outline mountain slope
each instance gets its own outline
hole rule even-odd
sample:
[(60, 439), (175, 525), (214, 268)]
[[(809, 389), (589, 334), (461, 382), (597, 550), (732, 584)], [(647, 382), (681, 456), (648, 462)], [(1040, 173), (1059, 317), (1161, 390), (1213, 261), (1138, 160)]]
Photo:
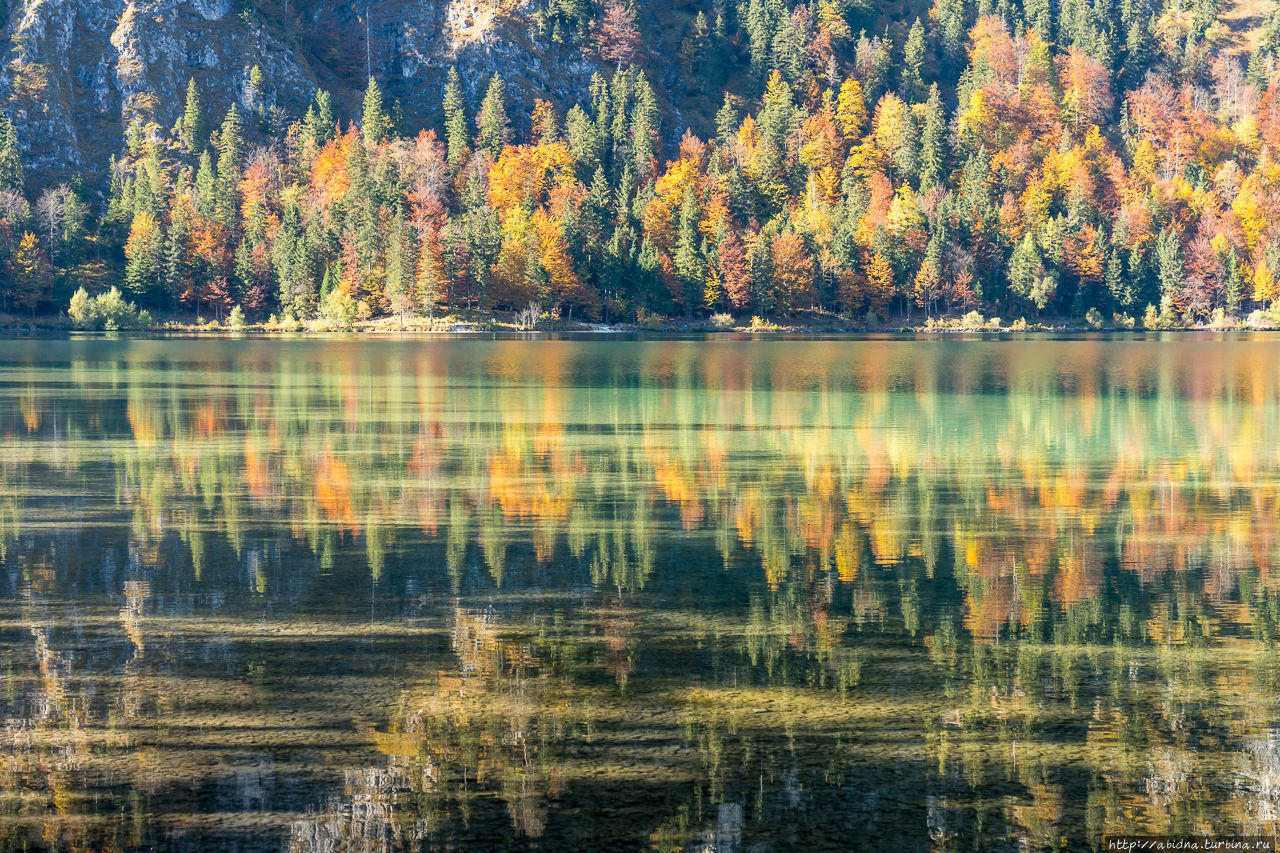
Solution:
[(470, 96), (476, 100), (490, 74), (501, 71), (519, 106), (541, 96), (559, 102), (584, 89), (597, 66), (576, 49), (561, 47), (537, 36), (531, 5), (470, 0), (419, 2), (253, 3), (239, 9), (227, 0), (23, 0), (9, 7), (6, 30), (13, 59), (0, 72), (0, 93), (10, 105), (32, 172), (100, 169), (132, 121), (152, 122), (166, 130), (175, 121), (189, 77), (196, 80), (205, 103), (217, 115), (237, 101), (243, 109), (251, 106), (250, 71), (256, 64), (264, 74), (263, 100), (292, 116), (304, 110), (317, 88), (330, 88), (343, 108), (356, 103), (370, 70), (413, 119), (423, 120), (438, 104), (444, 73), (456, 64)]

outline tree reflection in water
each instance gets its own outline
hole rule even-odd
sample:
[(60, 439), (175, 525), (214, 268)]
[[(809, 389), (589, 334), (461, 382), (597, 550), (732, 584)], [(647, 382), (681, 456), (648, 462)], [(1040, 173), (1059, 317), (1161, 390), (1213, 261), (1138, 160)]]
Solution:
[(5, 585), (0, 641), (6, 678), (0, 771), (0, 840), (12, 847), (356, 850), (464, 848), (766, 850), (897, 846), (938, 850), (1084, 847), (1108, 833), (1274, 833), (1280, 801), (1276, 634), (1280, 427), (1280, 348), (1266, 338), (1153, 340), (915, 341), (212, 341), (48, 340), (0, 342), (0, 582)]

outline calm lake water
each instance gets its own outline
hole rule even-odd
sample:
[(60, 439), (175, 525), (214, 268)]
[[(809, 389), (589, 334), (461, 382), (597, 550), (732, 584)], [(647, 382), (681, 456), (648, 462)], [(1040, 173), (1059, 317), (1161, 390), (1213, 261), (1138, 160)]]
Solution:
[(0, 339), (0, 846), (5, 849), (729, 851), (1090, 849), (1107, 833), (1274, 834), (1280, 801), (1280, 336), (1185, 336), (1156, 339), (700, 340), (260, 340)]

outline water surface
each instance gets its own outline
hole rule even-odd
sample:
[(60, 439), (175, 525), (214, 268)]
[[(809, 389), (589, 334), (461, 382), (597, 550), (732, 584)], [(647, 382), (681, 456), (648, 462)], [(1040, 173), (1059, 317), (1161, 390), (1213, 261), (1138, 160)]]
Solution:
[(1091, 849), (1106, 834), (1274, 834), (1280, 801), (1280, 569), (1280, 338), (1181, 335), (1158, 338), (842, 340), (408, 339), (0, 339), (0, 847), (111, 850), (643, 850), (682, 851)]

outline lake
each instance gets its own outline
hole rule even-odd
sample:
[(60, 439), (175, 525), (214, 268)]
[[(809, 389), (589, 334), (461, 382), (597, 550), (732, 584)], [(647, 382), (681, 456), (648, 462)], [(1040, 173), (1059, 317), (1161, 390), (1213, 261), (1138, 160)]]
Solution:
[(1275, 834), (1280, 803), (1280, 336), (1204, 335), (1016, 339), (470, 338), (367, 339), (0, 338), (0, 661), (3, 667), (0, 845), (7, 849), (728, 851), (1090, 849), (1106, 834)]

